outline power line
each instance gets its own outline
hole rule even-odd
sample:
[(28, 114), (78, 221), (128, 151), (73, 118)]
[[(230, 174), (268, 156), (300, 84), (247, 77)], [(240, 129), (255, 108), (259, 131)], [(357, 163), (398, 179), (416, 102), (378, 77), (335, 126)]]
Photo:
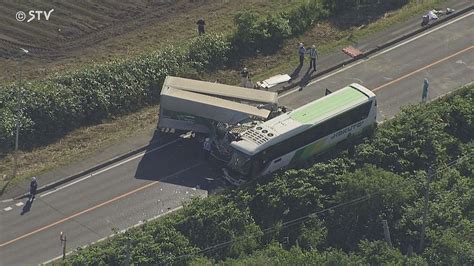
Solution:
[(444, 171), (451, 167), (456, 165), (461, 162), (466, 158), (470, 157), (474, 154), (473, 153), (472, 151), (471, 153), (469, 153), (457, 158), (457, 159), (447, 163), (446, 166), (434, 172), (434, 176), (435, 175)]
[[(368, 200), (374, 196), (382, 192), (374, 192), (360, 197), (347, 202), (344, 202), (322, 210), (303, 216), (285, 222), (280, 225), (277, 225), (261, 230), (261, 233), (264, 235), (275, 230), (276, 229), (281, 228), (279, 229), (285, 228), (302, 223), (312, 218), (316, 218), (317, 215), (327, 212), (331, 210), (346, 206), (355, 205), (363, 202)], [(179, 260), (208, 252), (229, 246), (230, 245), (237, 241), (248, 238), (256, 237), (260, 235), (260, 231), (259, 233), (241, 236), (231, 240), (217, 244), (195, 252), (182, 255), (173, 260), (174, 261)], [(472, 154), (468, 153), (454, 160), (447, 163), (446, 166), (432, 173), (433, 176), (454, 166), (461, 162)]]
[(465, 155), (460, 157), (455, 160), (452, 161), (447, 163), (447, 165), (443, 168), (436, 171), (434, 171), (432, 165), (428, 170), (427, 179), (425, 187), (424, 196), (424, 203), (422, 219), (421, 233), (419, 247), (419, 251), (420, 255), (423, 252), (424, 248), (425, 237), (426, 223), (428, 215), (429, 207), (429, 195), (430, 183), (435, 176), (439, 173), (454, 166), (459, 163), (465, 158), (471, 154), (467, 154)]
[[(309, 214), (286, 222), (280, 225), (276, 225), (262, 230), (263, 235), (272, 231), (279, 228), (284, 228), (299, 224), (310, 219), (314, 218), (318, 215), (329, 211), (335, 209), (346, 206), (354, 205), (368, 200), (374, 196), (382, 192), (376, 192), (374, 193), (370, 193), (350, 201), (341, 203), (325, 209), (315, 212)], [(211, 246), (199, 251), (182, 255), (174, 259), (173, 262), (189, 257), (205, 253), (225, 247), (235, 242), (243, 239), (256, 237), (260, 235), (260, 232), (252, 234), (241, 236), (228, 241), (224, 242)]]

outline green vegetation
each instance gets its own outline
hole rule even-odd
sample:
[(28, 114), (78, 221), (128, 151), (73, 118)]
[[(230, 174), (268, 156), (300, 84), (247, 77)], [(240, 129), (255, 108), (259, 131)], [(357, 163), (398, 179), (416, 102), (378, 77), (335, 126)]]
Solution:
[[(218, 196), (193, 200), (176, 213), (130, 230), (126, 233), (79, 251), (68, 257), (66, 264), (100, 264), (123, 263), (125, 258), (125, 238), (131, 239), (131, 261), (137, 264), (184, 262), (196, 265), (208, 265), (213, 263), (238, 265), (259, 264), (289, 265), (300, 264), (403, 264), (418, 265), (435, 264), (464, 265), (474, 262), (474, 205), (474, 170), (473, 151), (474, 112), (472, 108), (474, 84), (431, 104), (410, 106), (390, 121), (380, 126), (373, 135), (346, 149), (341, 147), (307, 169), (290, 170), (261, 178), (248, 185)], [(434, 168), (434, 175), (429, 186), (430, 202), (427, 223), (425, 247), (422, 251), (418, 249), (427, 173), (429, 166)], [(393, 248), (383, 242), (382, 220), (388, 220)], [(409, 246), (413, 247), (416, 255), (406, 256)]]
[(244, 11), (237, 14), (234, 19), (236, 26), (236, 31), (232, 37), (233, 53), (237, 57), (241, 57), (244, 55), (253, 55), (260, 51), (267, 53), (272, 53), (279, 49), (286, 38), (302, 33), (312, 25), (314, 21), (327, 17), (329, 13), (325, 11), (320, 1), (308, 1), (289, 11), (284, 11), (274, 15), (269, 15), (265, 17), (260, 17), (257, 13), (250, 11)]
[[(129, 113), (142, 107), (158, 101), (162, 84), (166, 75), (179, 75), (191, 68), (197, 71), (202, 71), (223, 63), (225, 53), (228, 49), (228, 44), (221, 35), (213, 35), (209, 34), (191, 41), (187, 49), (182, 49), (171, 46), (160, 51), (142, 56), (132, 60), (112, 62), (73, 72), (63, 76), (56, 77), (43, 81), (28, 84), (19, 94), (20, 104), (16, 100), (16, 89), (14, 85), (0, 91), (0, 141), (11, 146), (14, 140), (13, 132), (15, 127), (14, 110), (20, 105), (22, 141), (24, 146), (29, 147), (46, 143), (63, 135), (72, 129), (80, 126), (99, 122), (111, 116)], [(207, 43), (206, 49), (196, 50), (204, 47)]]
[[(253, 47), (253, 43), (258, 47), (267, 46), (271, 43), (280, 42), (291, 33), (291, 26), (282, 20), (283, 15), (265, 17), (261, 22), (255, 13), (244, 15), (240, 12), (235, 18), (238, 30), (232, 37), (209, 34), (194, 38), (184, 47), (175, 47), (171, 45), (160, 50), (131, 60), (115, 61), (72, 72), (61, 76), (26, 84), (27, 89), (22, 89), (17, 97), (17, 89), (15, 84), (0, 90), (0, 142), (5, 146), (0, 148), (6, 150), (14, 143), (15, 110), (19, 109), (21, 117), (20, 129), (22, 133), (23, 147), (28, 148), (51, 142), (73, 129), (85, 125), (97, 123), (106, 118), (131, 112), (158, 101), (162, 84), (166, 75), (192, 75), (196, 72), (214, 70), (229, 62), (227, 59), (229, 54), (235, 59), (243, 55), (241, 47)], [(243, 34), (248, 30), (247, 25), (255, 30), (246, 38)], [(311, 8), (321, 9), (321, 5), (315, 5)], [(291, 14), (300, 9), (295, 9), (286, 14)], [(258, 24), (257, 26), (247, 24), (249, 23)], [(282, 22), (285, 29), (280, 28)]]
[[(45, 136), (37, 134), (40, 138), (29, 137), (31, 142), (24, 142), (24, 132), (20, 129), (19, 176), (10, 182), (9, 178), (13, 163), (13, 157), (11, 153), (13, 137), (14, 116), (10, 109), (15, 107), (13, 90), (6, 95), (0, 94), (0, 120), (8, 122), (0, 125), (0, 138), (5, 138), (9, 141), (0, 140), (0, 155), (3, 156), (0, 166), (0, 185), (3, 192), (31, 175), (38, 175), (44, 172), (83, 158), (87, 154), (91, 154), (98, 150), (105, 149), (118, 139), (123, 139), (134, 134), (145, 134), (152, 131), (156, 124), (157, 108), (158, 100), (145, 108), (141, 106), (132, 106), (129, 110), (140, 109), (125, 115), (112, 114), (98, 122), (84, 119), (82, 125), (73, 125), (70, 129), (60, 124), (58, 128), (52, 118), (48, 120), (54, 122), (45, 125), (51, 133)], [(287, 3), (283, 6), (294, 12), (289, 17), (289, 22), (292, 26), (291, 34), (277, 53), (264, 55), (260, 54), (245, 59), (241, 62), (251, 69), (256, 79), (262, 79), (274, 74), (285, 72), (297, 64), (294, 54), (294, 44), (302, 40), (306, 43), (315, 41), (320, 44), (320, 50), (322, 54), (332, 51), (337, 47), (356, 41), (365, 36), (403, 20), (433, 6), (442, 0), (428, 0), (420, 2), (411, 2), (395, 12), (386, 13), (382, 18), (376, 20), (388, 7), (376, 8), (378, 13), (369, 15), (376, 23), (362, 22), (357, 23), (369, 23), (367, 27), (362, 28), (350, 26), (340, 28), (332, 22), (333, 15), (328, 20), (308, 22), (299, 18), (312, 17), (297, 14), (307, 12), (307, 7), (314, 1), (306, 1)], [(181, 76), (200, 79), (216, 81), (235, 85), (238, 81), (236, 69), (226, 66), (214, 71), (211, 63), (209, 68), (196, 57), (186, 65)], [(199, 50), (191, 47), (202, 44), (199, 38), (190, 38), (197, 43), (184, 48), (177, 48), (184, 54), (189, 56), (189, 51), (195, 52)], [(112, 62), (136, 62), (137, 50), (120, 59)], [(232, 57), (232, 49), (227, 60), (227, 65), (238, 65), (240, 60)], [(150, 48), (142, 49), (137, 45), (130, 48), (145, 51), (143, 57), (155, 54)], [(214, 28), (212, 23), (209, 28), (218, 31), (232, 32), (232, 27), (226, 26)], [(147, 89), (156, 89), (162, 86), (156, 81), (148, 81), (153, 87)], [(307, 25), (306, 31), (299, 32), (300, 25)], [(262, 11), (263, 6), (258, 5), (250, 8)], [(259, 12), (259, 19), (266, 18), (265, 12)], [(212, 54), (201, 48), (202, 56)], [(41, 81), (37, 80), (32, 83), (48, 82), (55, 77)], [(47, 106), (49, 102), (43, 103), (44, 99), (38, 99), (37, 105), (41, 103)], [(221, 47), (222, 42), (212, 42), (213, 46)], [(218, 56), (215, 64), (219, 65), (222, 57)], [(30, 120), (25, 113), (23, 122)], [(358, 15), (367, 8), (363, 8), (357, 11)], [(29, 130), (32, 125), (21, 125)], [(160, 49), (164, 49), (162, 44), (154, 47)], [(49, 117), (56, 113), (49, 110)], [(201, 69), (201, 65), (204, 70), (200, 73), (196, 68)], [(183, 37), (184, 31), (180, 31), (179, 36)], [(57, 96), (48, 94), (48, 99)], [(228, 44), (227, 38), (220, 40)], [(97, 58), (100, 63), (106, 59)], [(82, 97), (79, 94), (73, 102)], [(27, 90), (33, 89), (25, 84)], [(4, 98), (8, 104), (4, 107)], [(174, 26), (179, 29), (184, 25)], [(108, 51), (101, 51), (102, 56)], [(219, 21), (225, 17), (218, 16)], [(53, 67), (49, 73), (56, 71)], [(339, 21), (341, 14), (335, 19)], [(345, 37), (354, 36), (350, 40)], [(382, 0), (381, 5), (387, 3)], [(236, 8), (229, 5), (229, 9)], [(38, 121), (34, 121), (37, 128)], [(27, 134), (34, 134), (34, 130)], [(127, 47), (132, 44), (127, 43)]]
[(14, 141), (15, 117), (18, 109), (20, 116), (20, 127), (23, 148), (32, 148), (53, 142), (72, 130), (81, 126), (98, 123), (104, 119), (132, 112), (158, 101), (161, 87), (166, 75), (193, 76), (197, 73), (215, 70), (224, 65), (234, 65), (243, 57), (258, 51), (274, 52), (286, 38), (300, 34), (316, 21), (341, 11), (330, 4), (334, 1), (311, 0), (300, 4), (287, 11), (283, 11), (275, 15), (260, 16), (250, 11), (239, 12), (235, 17), (236, 31), (230, 36), (208, 34), (194, 38), (187, 45), (177, 46), (169, 45), (160, 50), (131, 59), (114, 61), (71, 72), (60, 76), (28, 83), (24, 85), (27, 89), (17, 92), (16, 83), (0, 90), (0, 151), (9, 151)]

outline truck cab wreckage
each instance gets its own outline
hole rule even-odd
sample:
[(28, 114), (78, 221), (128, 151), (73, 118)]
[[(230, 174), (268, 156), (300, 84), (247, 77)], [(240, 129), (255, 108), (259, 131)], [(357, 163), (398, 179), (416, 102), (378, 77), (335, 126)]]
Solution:
[[(222, 84), (189, 79), (171, 76), (166, 76), (161, 92), (158, 130), (175, 133), (182, 132), (191, 132), (205, 135), (211, 139), (211, 154), (214, 158), (225, 166), (231, 161), (233, 151), (231, 143), (240, 139), (243, 133), (261, 123), (279, 115), (287, 109), (278, 105), (277, 93)], [(234, 184), (239, 183), (230, 177), (227, 170), (224, 170), (226, 179)]]
[(234, 185), (238, 185), (254, 177), (266, 175), (284, 168), (295, 166), (304, 161), (319, 155), (347, 139), (366, 133), (376, 127), (377, 106), (376, 95), (371, 91), (360, 84), (354, 83), (304, 105), (293, 110), (288, 110), (277, 102), (278, 93), (173, 77), (166, 77), (161, 94), (159, 128), (171, 128), (175, 131), (190, 131), (206, 135), (211, 140), (210, 151), (212, 156), (223, 165), (224, 178)]

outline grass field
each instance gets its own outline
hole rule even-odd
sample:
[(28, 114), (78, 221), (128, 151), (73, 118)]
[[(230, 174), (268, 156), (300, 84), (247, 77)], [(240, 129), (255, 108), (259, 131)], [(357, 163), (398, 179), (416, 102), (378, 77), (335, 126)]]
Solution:
[[(17, 55), (18, 46), (30, 50), (29, 56), (23, 59), (23, 76), (32, 79), (40, 79), (48, 75), (66, 70), (73, 69), (96, 62), (105, 62), (114, 58), (126, 58), (159, 48), (162, 44), (184, 42), (190, 37), (197, 34), (195, 21), (200, 17), (205, 17), (208, 32), (229, 32), (233, 25), (232, 17), (238, 11), (248, 7), (262, 13), (274, 10), (281, 10), (295, 5), (303, 0), (241, 0), (237, 1), (225, 0), (109, 0), (103, 1), (40, 0), (36, 1), (2, 1), (0, 11), (0, 62), (1, 68), (0, 82), (10, 82), (16, 79), (16, 63), (14, 59)], [(39, 10), (48, 11), (53, 8), (49, 21), (18, 22), (15, 18), (16, 11)]]
[[(263, 12), (267, 12), (278, 7), (283, 8), (294, 5), (297, 1), (271, 1), (249, 0), (237, 4), (233, 1), (193, 1), (174, 1), (163, 6), (174, 10), (174, 17), (181, 16), (182, 20), (172, 19), (168, 13), (160, 20), (154, 20), (145, 26), (139, 27), (79, 49), (58, 57), (46, 54), (44, 58), (32, 57), (27, 60), (33, 65), (24, 66), (26, 75), (31, 78), (41, 78), (45, 75), (95, 62), (107, 61), (110, 57), (122, 57), (133, 56), (149, 49), (155, 49), (167, 42), (178, 42), (184, 40), (191, 34), (196, 34), (194, 22), (199, 16), (204, 16), (209, 27), (208, 31), (228, 32), (233, 26), (229, 15), (246, 6)], [(150, 106), (136, 113), (108, 120), (101, 124), (75, 130), (57, 142), (31, 151), (20, 151), (19, 177), (7, 185), (11, 186), (32, 175), (37, 175), (48, 170), (79, 160), (99, 150), (103, 150), (124, 138), (155, 129), (157, 118), (157, 106)], [(245, 60), (244, 64), (252, 69), (255, 78), (259, 79), (291, 69), (296, 64), (295, 44), (302, 40), (306, 43), (317, 42), (322, 54), (326, 53), (357, 40), (416, 14), (420, 13), (440, 2), (436, 0), (426, 0), (419, 4), (409, 5), (400, 10), (389, 13), (363, 28), (357, 27), (341, 27), (329, 21), (320, 22), (303, 35), (287, 40), (280, 51), (275, 54), (266, 56), (260, 55)], [(201, 78), (207, 80), (218, 80), (223, 83), (238, 84), (238, 74), (236, 69), (223, 69), (212, 73), (202, 74)], [(0, 192), (8, 182), (1, 179), (10, 175), (13, 161), (10, 153), (0, 162)], [(1, 51), (1, 59), (2, 69), (8, 68), (9, 76), (2, 75), (6, 80), (14, 78), (14, 65), (12, 61), (3, 57), (8, 51)], [(176, 13), (176, 9), (172, 9), (173, 5), (182, 5), (190, 13), (180, 12)], [(170, 31), (170, 26), (180, 30)], [(350, 35), (354, 36), (351, 41), (346, 38)], [(0, 18), (4, 17), (4, 9), (0, 14)], [(142, 36), (143, 40), (137, 41), (138, 36)], [(146, 4), (154, 1), (141, 1)]]

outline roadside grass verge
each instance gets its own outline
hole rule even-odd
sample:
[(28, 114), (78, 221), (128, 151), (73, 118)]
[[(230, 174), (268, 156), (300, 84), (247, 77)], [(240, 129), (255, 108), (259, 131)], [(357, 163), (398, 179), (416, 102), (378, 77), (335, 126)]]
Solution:
[[(33, 175), (38, 175), (52, 169), (66, 165), (74, 161), (78, 161), (98, 151), (103, 150), (119, 140), (155, 129), (157, 118), (157, 106), (151, 106), (133, 114), (121, 116), (106, 120), (104, 124), (81, 128), (73, 131), (55, 143), (27, 152), (20, 152), (19, 159), (19, 175), (7, 185), (11, 187)], [(295, 55), (295, 44), (301, 41), (308, 43), (317, 42), (321, 56), (352, 43), (401, 21), (435, 6), (444, 1), (436, 0), (424, 1), (420, 4), (412, 3), (396, 11), (391, 12), (387, 15), (364, 27), (354, 27), (347, 29), (342, 29), (327, 21), (320, 22), (304, 34), (285, 41), (282, 49), (273, 55), (267, 56), (258, 56), (244, 60), (244, 64), (250, 68), (254, 74), (254, 80), (259, 80), (278, 73), (286, 72), (297, 64), (297, 59)], [(199, 74), (199, 78), (206, 80), (217, 80), (222, 83), (233, 84), (238, 84), (238, 69), (228, 69), (218, 70), (211, 73)], [(0, 191), (7, 184), (6, 179), (10, 175), (13, 164), (12, 155), (8, 154), (2, 161), (0, 168), (0, 178), (5, 177), (0, 183)], [(353, 36), (349, 40), (348, 36)]]
[[(287, 72), (294, 69), (298, 64), (298, 60), (296, 52), (297, 43), (301, 41), (307, 45), (314, 43), (317, 45), (319, 54), (324, 55), (341, 49), (346, 46), (351, 45), (375, 33), (386, 29), (393, 25), (400, 23), (412, 17), (420, 17), (421, 23), (421, 14), (437, 6), (446, 0), (426, 0), (424, 1), (413, 1), (397, 10), (388, 12), (383, 16), (372, 23), (355, 26), (346, 29), (337, 27), (335, 24), (328, 21), (321, 22), (300, 37), (293, 38), (285, 41), (284, 47), (274, 55), (268, 56), (260, 56), (246, 61), (245, 64), (249, 66), (251, 70), (255, 69), (255, 75), (253, 76), (255, 80), (262, 80), (274, 75)], [(234, 80), (233, 84), (237, 84), (238, 80)], [(225, 72), (221, 74), (227, 75)]]
[(106, 148), (118, 143), (125, 138), (149, 132), (153, 132), (156, 127), (158, 109), (157, 105), (153, 105), (131, 114), (104, 121), (104, 123), (87, 127), (83, 127), (73, 131), (55, 143), (26, 152), (20, 150), (18, 156), (18, 168), (17, 177), (10, 181), (8, 177), (11, 175), (13, 167), (13, 155), (9, 154), (3, 159), (0, 165), (0, 194), (5, 191), (23, 181), (28, 179), (32, 176), (39, 175), (51, 170), (88, 157), (92, 154), (106, 149)]

